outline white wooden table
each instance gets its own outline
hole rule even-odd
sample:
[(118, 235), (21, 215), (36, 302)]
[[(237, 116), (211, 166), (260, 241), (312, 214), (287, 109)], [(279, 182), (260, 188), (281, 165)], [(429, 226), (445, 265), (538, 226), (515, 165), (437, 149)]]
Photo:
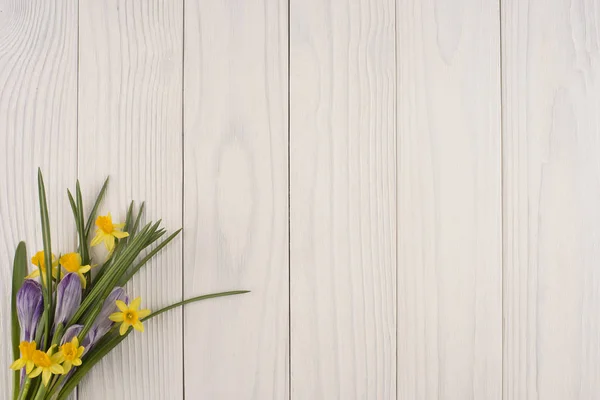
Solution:
[(77, 240), (65, 190), (81, 178), (88, 208), (105, 175), (112, 177), (104, 209), (122, 220), (129, 199), (147, 202), (147, 218), (162, 218), (168, 230), (184, 227), (183, 235), (161, 254), (126, 288), (154, 308), (194, 295), (230, 289), (251, 289), (252, 294), (190, 305), (149, 322), (144, 334), (134, 334), (95, 370), (79, 389), (79, 399), (292, 399), (296, 400), (373, 399), (538, 399), (547, 400), (598, 399), (600, 389), (600, 2), (591, 0), (209, 0), (0, 0), (0, 366), (0, 400), (10, 399), (9, 280), (15, 244), (26, 239), (30, 253), (41, 248), (35, 174), (39, 165), (46, 175), (55, 247), (61, 252), (72, 251)]

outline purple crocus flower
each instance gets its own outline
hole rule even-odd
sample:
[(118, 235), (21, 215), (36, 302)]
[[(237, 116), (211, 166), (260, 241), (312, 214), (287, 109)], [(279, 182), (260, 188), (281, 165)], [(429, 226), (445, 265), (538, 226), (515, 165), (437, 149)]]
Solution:
[[(62, 346), (64, 344), (71, 341), (75, 336), (79, 335), (83, 328), (83, 325), (78, 324), (74, 324), (66, 330), (61, 339), (60, 345)], [(91, 347), (93, 337), (89, 331), (80, 345), (85, 348), (84, 355)]]
[(128, 297), (122, 287), (115, 287), (104, 302), (101, 310), (94, 322), (90, 330), (92, 334), (92, 345), (94, 344), (111, 329), (114, 323), (108, 317), (113, 313), (117, 311), (116, 301), (120, 300), (128, 304)]
[(67, 273), (57, 286), (57, 299), (55, 319), (54, 323), (56, 327), (60, 323), (64, 324), (68, 322), (74, 314), (81, 303), (82, 293), (82, 288), (79, 276), (75, 273)]
[(17, 298), (16, 305), (19, 323), (21, 330), (21, 340), (30, 342), (34, 339), (37, 327), (43, 311), (43, 297), (41, 284), (36, 281), (27, 278), (23, 283), (17, 294)]

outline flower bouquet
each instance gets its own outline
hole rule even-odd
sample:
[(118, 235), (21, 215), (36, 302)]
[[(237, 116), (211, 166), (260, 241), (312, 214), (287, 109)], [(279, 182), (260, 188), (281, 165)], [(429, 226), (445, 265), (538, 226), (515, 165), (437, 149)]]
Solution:
[[(110, 214), (95, 217), (107, 187), (108, 179), (104, 183), (86, 221), (79, 181), (76, 186), (75, 198), (68, 190), (69, 200), (74, 216), (78, 237), (78, 250), (55, 257), (52, 251), (48, 211), (42, 174), (38, 169), (38, 182), (43, 248), (32, 257), (33, 271), (28, 274), (25, 242), (21, 242), (16, 249), (13, 269), (11, 314), (12, 318), (12, 344), (15, 361), (9, 366), (14, 372), (13, 400), (63, 400), (68, 396), (92, 367), (134, 330), (144, 332), (144, 322), (166, 311), (185, 304), (210, 298), (246, 293), (248, 291), (232, 291), (199, 296), (153, 311), (142, 309), (140, 296), (131, 300), (123, 287), (141, 267), (178, 235), (181, 229), (160, 241), (167, 232), (160, 227), (160, 221), (139, 226), (144, 207), (142, 203), (134, 218), (133, 201), (129, 206), (124, 223), (114, 223)], [(109, 253), (101, 266), (95, 266), (90, 256), (89, 247), (103, 244)], [(96, 227), (94, 238), (90, 239), (93, 223)], [(155, 246), (138, 260), (143, 250)]]

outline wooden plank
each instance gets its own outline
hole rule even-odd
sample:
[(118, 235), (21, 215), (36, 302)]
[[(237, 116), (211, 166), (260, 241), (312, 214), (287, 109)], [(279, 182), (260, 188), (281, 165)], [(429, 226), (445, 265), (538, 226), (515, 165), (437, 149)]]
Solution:
[(185, 2), (184, 173), (184, 292), (186, 297), (231, 289), (250, 289), (252, 294), (186, 306), (184, 322), (185, 340), (185, 394), (187, 399), (288, 399), (288, 302), (287, 63), (287, 0), (262, 0), (234, 2), (212, 2), (189, 0)]
[(12, 348), (10, 344), (10, 300), (12, 263), (16, 246), (20, 240), (25, 240), (28, 246), (28, 256), (42, 248), (37, 186), (37, 167), (41, 167), (45, 177), (53, 243), (53, 251), (57, 254), (75, 243), (72, 214), (65, 195), (66, 186), (74, 184), (76, 177), (77, 153), (76, 127), (77, 113), (77, 2), (71, 0), (15, 1), (0, 0), (0, 171), (0, 219), (3, 223), (0, 232), (0, 328), (0, 363), (3, 367), (0, 376), (0, 400), (12, 399), (12, 375), (6, 367), (12, 362)]
[(501, 129), (499, 3), (491, 0), (466, 0), (442, 3), (432, 1), (400, 0), (397, 5), (398, 123), (398, 399), (500, 399), (502, 395), (502, 354)]
[(376, 0), (353, 2), (322, 2), (318, 0), (292, 0), (290, 12), (290, 115), (291, 291), (291, 374), (292, 397), (299, 399), (390, 399), (396, 397), (396, 250), (395, 113), (394, 0)]
[(600, 10), (591, 3), (562, 1), (506, 1), (502, 4), (504, 131), (504, 162), (505, 288), (504, 399), (536, 398), (552, 400), (597, 398), (600, 391), (600, 305), (599, 298), (600, 276), (598, 272), (600, 225), (600, 186), (598, 180), (600, 169), (600, 125), (598, 119), (600, 100), (600, 82), (596, 77), (600, 67), (595, 60), (599, 43), (596, 32), (600, 25)]
[[(79, 132), (79, 175), (85, 186), (86, 206), (91, 207), (92, 200), (106, 175), (112, 176), (108, 194), (101, 211), (111, 211), (116, 220), (123, 221), (129, 200), (147, 201), (146, 221), (162, 218), (165, 227), (172, 231), (182, 226), (182, 88), (183, 8), (180, 0), (138, 0), (123, 2), (116, 0), (104, 1), (80, 0)], [(175, 310), (147, 323), (145, 334), (135, 333), (95, 368), (79, 390), (80, 399), (152, 399), (183, 398), (182, 310)], [(139, 273), (127, 287), (130, 297), (142, 296), (143, 304), (155, 309), (182, 299), (182, 240), (176, 239)], [(96, 252), (97, 259), (101, 260), (105, 253)]]

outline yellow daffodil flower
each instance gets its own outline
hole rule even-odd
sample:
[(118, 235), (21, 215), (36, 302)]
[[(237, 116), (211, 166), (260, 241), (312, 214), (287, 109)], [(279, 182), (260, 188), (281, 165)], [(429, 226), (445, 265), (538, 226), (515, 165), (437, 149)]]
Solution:
[(125, 224), (123, 223), (117, 224), (113, 224), (111, 214), (109, 213), (105, 216), (99, 216), (96, 220), (95, 224), (97, 225), (96, 235), (91, 242), (91, 246), (96, 246), (103, 242), (110, 254), (114, 250), (115, 242), (115, 238), (121, 239), (129, 236), (129, 233), (121, 231)]
[(120, 335), (124, 335), (130, 326), (139, 331), (144, 333), (144, 326), (140, 320), (146, 317), (150, 314), (150, 310), (146, 309), (142, 310), (138, 310), (141, 303), (141, 298), (138, 297), (132, 301), (129, 306), (122, 301), (118, 300), (117, 299), (116, 304), (120, 311), (110, 315), (109, 319), (114, 322), (121, 322), (120, 331), (119, 329)]
[[(45, 262), (44, 251), (39, 251), (30, 259), (35, 268), (33, 272), (26, 277), (27, 279), (31, 279), (39, 276), (39, 272), (38, 264), (43, 272), (42, 281), (45, 285), (46, 281), (46, 267)], [(56, 256), (52, 253), (52, 274), (53, 278), (58, 278), (58, 261), (56, 260)]]
[(30, 378), (34, 378), (42, 374), (42, 382), (46, 387), (52, 375), (64, 374), (64, 368), (60, 364), (60, 353), (53, 354), (53, 351), (56, 346), (55, 344), (46, 352), (39, 350), (34, 351), (33, 356), (33, 360), (36, 367), (29, 375)]
[(30, 374), (34, 367), (34, 363), (33, 356), (35, 351), (37, 350), (35, 341), (30, 342), (22, 341), (19, 346), (21, 357), (13, 362), (10, 367), (13, 370), (19, 370), (26, 366), (26, 374)]
[(85, 349), (83, 346), (79, 346), (79, 342), (77, 336), (74, 336), (71, 342), (67, 342), (61, 346), (58, 353), (58, 363), (62, 363), (62, 367), (64, 368), (64, 374), (66, 374), (70, 371), (73, 366), (80, 366), (82, 362), (81, 358), (83, 354)]
[(84, 274), (91, 270), (92, 266), (88, 265), (82, 266), (82, 260), (80, 254), (76, 252), (68, 253), (60, 257), (59, 261), (62, 267), (68, 272), (77, 273), (81, 281), (82, 286), (85, 290), (86, 286), (86, 280)]

